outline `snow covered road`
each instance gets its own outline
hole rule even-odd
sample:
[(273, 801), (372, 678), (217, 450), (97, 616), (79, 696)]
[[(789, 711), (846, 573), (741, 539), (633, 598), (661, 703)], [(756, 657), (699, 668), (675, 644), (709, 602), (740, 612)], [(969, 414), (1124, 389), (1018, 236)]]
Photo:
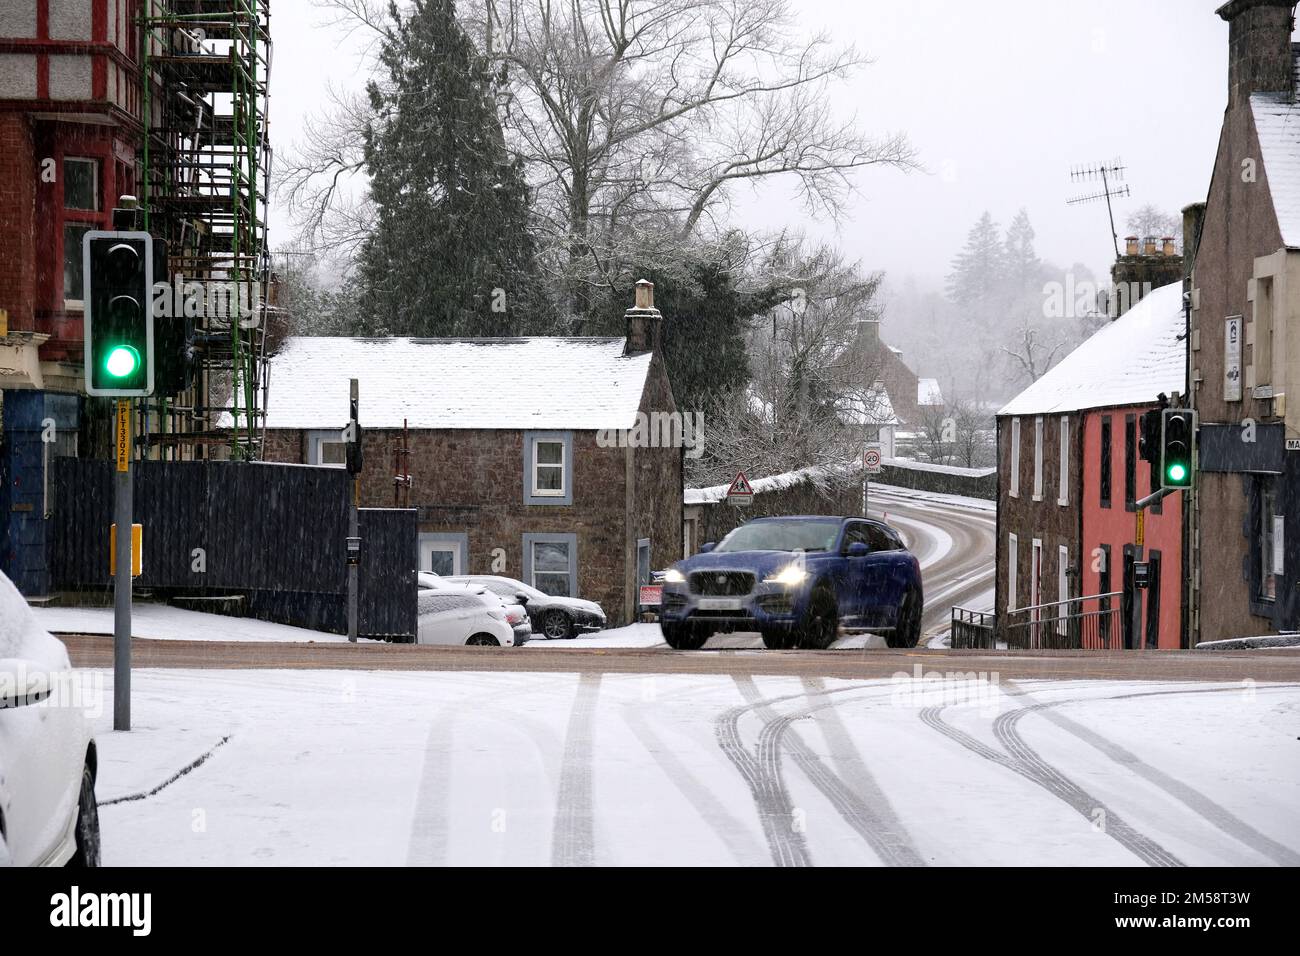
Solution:
[(136, 731), (116, 735), (106, 714), (98, 726), (104, 855), (107, 865), (337, 864), (767, 864), (1294, 865), (1300, 861), (1300, 761), (1295, 760), (1300, 684), (1000, 680), (964, 675), (938, 680), (660, 674), (140, 670), (134, 677)]

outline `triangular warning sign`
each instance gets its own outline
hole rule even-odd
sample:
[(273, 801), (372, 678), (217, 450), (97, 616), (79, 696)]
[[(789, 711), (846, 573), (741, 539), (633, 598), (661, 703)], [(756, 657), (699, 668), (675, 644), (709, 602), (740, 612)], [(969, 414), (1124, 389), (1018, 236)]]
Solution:
[(752, 487), (743, 472), (739, 472), (731, 484), (727, 493), (727, 497), (740, 496), (752, 496), (754, 493)]

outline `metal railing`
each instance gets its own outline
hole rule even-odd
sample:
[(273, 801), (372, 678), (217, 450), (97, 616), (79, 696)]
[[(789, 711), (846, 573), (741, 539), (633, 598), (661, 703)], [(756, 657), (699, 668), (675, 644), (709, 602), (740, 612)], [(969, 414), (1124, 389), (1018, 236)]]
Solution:
[(1128, 646), (1124, 596), (1123, 592), (1111, 592), (1104, 594), (1083, 596), (1050, 603), (1009, 610), (999, 635), (1008, 648), (1035, 649), (1081, 649), (1100, 650), (1121, 649)]
[(953, 605), (951, 613), (950, 647), (956, 649), (995, 649), (995, 614), (990, 611), (977, 611)]

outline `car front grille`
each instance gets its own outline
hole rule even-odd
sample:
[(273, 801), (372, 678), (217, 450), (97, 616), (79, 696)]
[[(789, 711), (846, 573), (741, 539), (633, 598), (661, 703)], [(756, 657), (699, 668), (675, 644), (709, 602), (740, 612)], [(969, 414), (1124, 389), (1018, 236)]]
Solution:
[(691, 593), (708, 596), (728, 596), (747, 595), (752, 591), (755, 579), (753, 573), (737, 571), (699, 571), (691, 574), (690, 580)]

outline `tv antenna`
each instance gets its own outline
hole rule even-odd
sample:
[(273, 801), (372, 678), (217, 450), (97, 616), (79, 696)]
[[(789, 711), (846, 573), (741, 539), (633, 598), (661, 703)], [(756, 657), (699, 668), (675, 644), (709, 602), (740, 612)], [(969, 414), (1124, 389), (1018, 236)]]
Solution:
[(1131, 196), (1127, 183), (1121, 186), (1115, 185), (1123, 181), (1125, 168), (1119, 159), (1106, 163), (1072, 167), (1070, 175), (1072, 182), (1100, 182), (1103, 188), (1099, 191), (1078, 196), (1067, 201), (1067, 205), (1078, 205), (1102, 200), (1106, 201), (1116, 258), (1119, 259), (1118, 239), (1113, 212), (1112, 199)]

